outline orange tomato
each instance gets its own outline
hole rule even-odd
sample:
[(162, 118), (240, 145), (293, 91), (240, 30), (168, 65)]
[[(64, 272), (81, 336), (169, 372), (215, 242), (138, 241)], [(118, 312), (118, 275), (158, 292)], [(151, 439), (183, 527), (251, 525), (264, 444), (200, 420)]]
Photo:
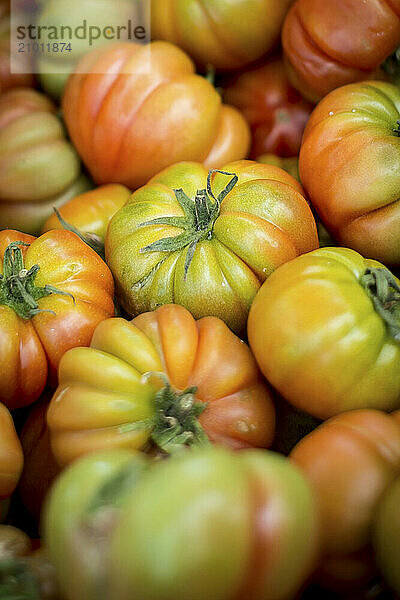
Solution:
[(204, 78), (196, 75), (193, 63), (182, 50), (166, 42), (155, 42), (149, 45), (117, 43), (92, 52), (85, 56), (79, 64), (78, 69), (69, 79), (63, 98), (63, 110), (67, 126), (73, 143), (97, 184), (120, 183), (134, 190), (142, 185), (163, 168), (182, 160), (194, 160), (204, 162), (207, 166), (218, 167), (225, 162), (246, 157), (250, 142), (250, 133), (244, 118), (233, 109), (221, 104), (221, 98), (212, 85)]

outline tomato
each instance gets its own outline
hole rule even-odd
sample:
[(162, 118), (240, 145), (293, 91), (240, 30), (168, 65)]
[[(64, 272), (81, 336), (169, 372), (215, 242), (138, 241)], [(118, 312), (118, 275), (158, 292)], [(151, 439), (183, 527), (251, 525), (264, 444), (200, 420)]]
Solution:
[[(27, 204), (38, 205), (41, 212), (40, 202), (53, 202), (68, 190), (78, 177), (80, 172), (79, 159), (71, 144), (66, 140), (64, 129), (56, 114), (56, 108), (45, 96), (34, 90), (26, 88), (18, 88), (10, 91), (0, 96), (0, 228), (10, 227), (17, 228), (20, 217), (16, 214), (15, 223), (10, 205)], [(43, 221), (51, 213), (51, 208), (47, 203), (47, 214), (42, 215)], [(3, 202), (5, 206), (5, 214), (1, 213)], [(31, 213), (35, 212), (33, 207)]]
[[(291, 460), (298, 466), (311, 484), (315, 494), (318, 507), (321, 530), (321, 566), (320, 579), (322, 579), (326, 562), (331, 585), (336, 560), (336, 586), (352, 586), (363, 585), (375, 575), (371, 565), (372, 553), (370, 549), (371, 539), (371, 529), (379, 501), (385, 491), (400, 473), (400, 426), (387, 414), (374, 410), (355, 410), (341, 414), (326, 421), (305, 437), (295, 446), (290, 455)], [(368, 569), (363, 569), (356, 559), (362, 552), (366, 553)], [(348, 563), (345, 570), (339, 569), (341, 563)]]
[(375, 408), (390, 410), (400, 407), (400, 323), (398, 313), (400, 304), (399, 283), (387, 269), (375, 261), (365, 259), (354, 251), (343, 248), (322, 248), (297, 258), (278, 268), (262, 286), (254, 301), (249, 314), (248, 331), (250, 346), (263, 373), (283, 397), (299, 409), (323, 419), (347, 410), (359, 408)]
[(79, 231), (84, 240), (95, 249), (100, 248), (104, 253), (104, 240), (109, 222), (114, 214), (125, 205), (130, 196), (130, 191), (123, 186), (115, 184), (101, 186), (88, 192), (76, 196), (63, 205), (61, 210), (59, 211), (61, 216), (66, 222), (64, 226), (56, 214), (51, 215), (44, 224), (42, 230), (44, 232), (54, 229), (68, 228), (68, 224)]
[(305, 130), (299, 163), (301, 179), (310, 199), (328, 230), (340, 243), (389, 265), (400, 265), (400, 247), (398, 243), (400, 232), (400, 132), (398, 122), (400, 118), (400, 91), (393, 84), (376, 82), (347, 85), (332, 92), (315, 109)]
[[(59, 385), (49, 407), (47, 418), (51, 433), (51, 442), (54, 454), (59, 463), (63, 465), (92, 450), (117, 446), (138, 449), (145, 446), (149, 438), (165, 452), (173, 452), (180, 444), (205, 443), (209, 440), (238, 449), (255, 446), (267, 447), (272, 441), (274, 430), (274, 409), (270, 394), (262, 380), (248, 346), (236, 337), (221, 320), (208, 316), (196, 322), (187, 310), (177, 305), (165, 305), (155, 311), (140, 315), (130, 322), (120, 318), (108, 319), (99, 324), (95, 331), (89, 348), (76, 348), (66, 353), (61, 360), (59, 370)], [(141, 376), (146, 373), (162, 373), (148, 381)]]
[(400, 556), (400, 515), (399, 511), (400, 501), (400, 477), (398, 477), (386, 491), (378, 506), (373, 528), (373, 543), (377, 562), (386, 581), (393, 589), (398, 594), (400, 594), (400, 574), (399, 570)]
[(306, 124), (312, 110), (312, 105), (305, 101), (297, 91), (289, 84), (282, 60), (277, 58), (261, 66), (246, 71), (237, 75), (224, 91), (224, 100), (241, 110), (251, 127), (253, 141), (251, 151), (251, 157), (255, 159), (263, 154), (270, 153), (285, 157), (293, 157), (299, 154), (302, 135)]
[(8, 502), (18, 483), (23, 467), (24, 458), (23, 453), (19, 439), (15, 429), (13, 419), (6, 406), (0, 403), (0, 500), (0, 523), (6, 516), (8, 508)]
[(97, 184), (119, 183), (135, 190), (166, 166), (182, 160), (198, 160), (210, 167), (218, 167), (226, 162), (246, 157), (250, 142), (250, 133), (244, 118), (234, 109), (221, 104), (221, 97), (206, 79), (195, 74), (194, 65), (188, 56), (178, 48), (166, 42), (155, 42), (149, 45), (118, 43), (91, 52), (80, 61), (76, 71), (70, 78), (63, 97), (63, 109), (66, 122), (72, 141)]
[(110, 554), (110, 596), (116, 600), (126, 600), (134, 597), (143, 600), (171, 600), (175, 598), (185, 600), (246, 598), (252, 600), (293, 598), (314, 567), (318, 537), (314, 499), (308, 486), (298, 471), (286, 458), (274, 453), (250, 450), (235, 454), (215, 448), (191, 451), (155, 465), (129, 494), (123, 513), (111, 537)]
[[(37, 28), (41, 27), (41, 41), (47, 49), (47, 44), (51, 45), (52, 52), (38, 52), (36, 66), (40, 82), (44, 90), (52, 96), (59, 98), (62, 94), (69, 75), (77, 61), (90, 50), (104, 44), (106, 41), (102, 34), (99, 38), (90, 40), (88, 35), (74, 36), (72, 40), (68, 39), (67, 35), (61, 40), (65, 43), (64, 50), (61, 45), (53, 47), (54, 41), (51, 26), (62, 24), (66, 28), (70, 27), (74, 31), (86, 21), (90, 20), (89, 27), (98, 27), (103, 33), (106, 28), (114, 31), (116, 37), (117, 27), (126, 25), (130, 20), (132, 24), (139, 25), (139, 16), (133, 0), (69, 0), (67, 12), (64, 5), (57, 0), (45, 0), (37, 17)], [(128, 39), (128, 31), (126, 26), (124, 30), (119, 30), (118, 37), (124, 41)]]
[(151, 12), (152, 38), (172, 42), (183, 48), (198, 64), (204, 67), (211, 65), (218, 69), (235, 69), (246, 65), (261, 57), (272, 48), (278, 39), (284, 18), (292, 0), (235, 0), (201, 0), (151, 0)]
[(302, 195), (302, 186), (285, 172), (275, 167), (249, 161), (238, 161), (224, 166), (222, 172), (208, 172), (202, 164), (186, 162), (177, 164), (161, 172), (146, 185), (134, 193), (126, 205), (115, 214), (109, 225), (105, 246), (107, 261), (115, 278), (118, 298), (125, 310), (132, 315), (154, 309), (157, 305), (175, 302), (188, 308), (196, 318), (211, 314), (221, 318), (238, 334), (244, 333), (249, 306), (261, 284), (277, 266), (318, 246), (316, 227), (310, 208)]
[(290, 9), (285, 20), (282, 33), (282, 41), (290, 77), (294, 86), (302, 92), (305, 97), (315, 102), (334, 89), (350, 83), (376, 77), (380, 65), (400, 45), (400, 4), (398, 0), (372, 0), (368, 2), (357, 0), (326, 0), (322, 3), (318, 0), (297, 0)]
[(52, 396), (45, 394), (39, 401), (34, 404), (20, 433), (20, 438), (24, 454), (24, 468), (18, 486), (19, 496), (28, 512), (38, 524), (44, 497), (51, 483), (60, 470), (51, 450), (49, 429), (46, 420), (46, 415), (49, 401)]
[(58, 364), (63, 353), (72, 347), (88, 345), (96, 325), (102, 320), (114, 314), (112, 274), (100, 257), (74, 234), (68, 231), (51, 231), (37, 238), (10, 230), (2, 230), (0, 234), (0, 257), (5, 262), (0, 267), (2, 274), (0, 281), (0, 400), (12, 409), (30, 404), (39, 398), (48, 379), (51, 386), (55, 383)]
[(10, 56), (10, 19), (9, 15), (10, 9), (10, 4), (9, 0), (0, 0), (0, 94), (14, 87), (28, 87), (34, 85), (33, 67), (31, 57), (26, 53), (14, 53), (18, 55), (14, 56), (14, 61), (18, 63), (20, 73), (15, 72), (15, 68), (11, 71)]
[(106, 577), (105, 570), (109, 536), (120, 518), (123, 506), (129, 491), (134, 488), (147, 467), (145, 455), (135, 454), (125, 449), (109, 449), (104, 452), (96, 452), (82, 458), (65, 469), (55, 481), (48, 496), (43, 513), (43, 532), (44, 542), (51, 561), (55, 568), (62, 595), (67, 600), (76, 600), (80, 598), (87, 600), (98, 600), (99, 589), (105, 589)]

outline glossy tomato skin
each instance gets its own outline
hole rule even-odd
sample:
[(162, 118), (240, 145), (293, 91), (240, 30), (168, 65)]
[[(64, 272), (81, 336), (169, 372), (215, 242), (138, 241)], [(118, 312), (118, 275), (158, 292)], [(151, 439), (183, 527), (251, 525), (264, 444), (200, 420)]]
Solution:
[(181, 47), (202, 67), (212, 66), (219, 70), (237, 69), (256, 60), (270, 50), (278, 39), (284, 18), (292, 0), (282, 0), (278, 3), (271, 0), (240, 0), (233, 2), (226, 0), (207, 0), (200, 2), (196, 0), (151, 0), (152, 24), (152, 39), (162, 39), (176, 44)]
[(293, 85), (309, 100), (316, 102), (332, 90), (349, 83), (376, 78), (379, 68), (386, 58), (396, 50), (400, 43), (400, 5), (398, 1), (375, 0), (367, 3), (356, 0), (326, 0), (323, 4), (318, 0), (297, 0), (287, 14), (282, 31), (282, 42), (287, 62), (288, 71)]
[(197, 318), (212, 314), (224, 320), (235, 333), (244, 333), (249, 306), (261, 284), (278, 265), (319, 246), (315, 222), (298, 182), (280, 168), (249, 161), (237, 161), (226, 165), (221, 169), (229, 175), (215, 173), (211, 179), (212, 190), (216, 198), (229, 182), (233, 174), (237, 174), (238, 182), (220, 204), (219, 214), (205, 239), (201, 239), (196, 245), (190, 265), (185, 276), (188, 245), (175, 252), (143, 251), (149, 244), (166, 237), (176, 236), (182, 232), (181, 228), (169, 225), (137, 226), (155, 218), (180, 217), (184, 214), (173, 190), (181, 187), (194, 204), (197, 191), (207, 188), (207, 170), (199, 163), (179, 163), (161, 172), (146, 185), (133, 194), (130, 200), (113, 218), (109, 225), (105, 246), (107, 261), (115, 278), (118, 298), (125, 310), (132, 315), (151, 310), (159, 304), (177, 303), (184, 306)]
[(314, 566), (318, 535), (313, 497), (303, 479), (286, 458), (276, 454), (252, 450), (234, 454), (214, 448), (189, 452), (154, 466), (132, 492), (111, 540), (110, 569), (110, 596), (116, 600), (132, 598), (170, 600), (178, 597), (182, 600), (245, 598), (251, 600), (292, 598), (302, 585)]
[(400, 142), (397, 122), (400, 118), (400, 91), (392, 84), (381, 82), (366, 82), (342, 87), (328, 95), (315, 109), (305, 130), (299, 161), (301, 179), (311, 201), (329, 232), (343, 245), (350, 247), (370, 258), (375, 258), (386, 265), (400, 266), (400, 250), (398, 242), (400, 230)]
[(140, 315), (131, 322), (118, 318), (105, 320), (95, 329), (90, 348), (77, 348), (63, 355), (59, 370), (59, 386), (50, 404), (47, 419), (50, 427), (52, 448), (59, 463), (63, 465), (92, 450), (117, 446), (139, 449), (146, 445), (151, 433), (149, 429), (130, 429), (128, 425), (151, 417), (154, 413), (154, 395), (161, 382), (146, 383), (141, 379), (144, 372), (165, 373), (172, 388), (181, 391), (193, 386), (197, 387), (196, 400), (208, 403), (199, 420), (208, 438), (213, 442), (239, 449), (257, 446), (266, 447), (272, 442), (274, 431), (274, 409), (270, 393), (261, 378), (249, 348), (231, 332), (223, 322), (216, 318), (209, 317), (196, 321), (185, 308), (177, 305), (168, 305), (151, 312)]
[[(83, 233), (93, 234), (99, 237), (101, 241), (104, 241), (109, 221), (112, 217), (128, 200), (130, 196), (130, 191), (124, 186), (116, 184), (101, 186), (93, 190), (75, 196), (63, 205), (60, 211), (61, 216), (69, 223)], [(52, 214), (44, 224), (42, 230), (43, 233), (52, 229), (62, 229), (63, 227), (56, 214)]]
[(400, 559), (400, 520), (399, 516), (400, 494), (400, 476), (387, 489), (378, 506), (377, 513), (375, 517), (373, 529), (373, 545), (378, 565), (383, 576), (388, 585), (398, 594), (400, 594), (400, 576), (398, 567)]
[(295, 446), (290, 455), (291, 460), (299, 467), (313, 488), (318, 506), (321, 529), (321, 559), (319, 581), (335, 589), (362, 586), (372, 579), (375, 571), (371, 547), (371, 530), (377, 508), (383, 493), (400, 473), (400, 427), (390, 415), (374, 410), (354, 410), (339, 415), (328, 420), (305, 437)]
[(24, 458), (21, 444), (15, 429), (13, 419), (10, 413), (4, 404), (0, 404), (0, 505), (0, 523), (5, 519), (8, 507), (8, 500), (13, 493), (18, 483), (23, 468)]
[(246, 71), (236, 76), (224, 90), (224, 97), (225, 101), (241, 110), (252, 128), (252, 145), (250, 154), (251, 158), (257, 159), (260, 155), (270, 153), (285, 157), (293, 157), (298, 155), (300, 148), (302, 135), (313, 106), (304, 100), (296, 89), (291, 86), (286, 75), (282, 59), (277, 58), (269, 61), (264, 65)]
[[(204, 78), (196, 75), (191, 59), (180, 49), (166, 42), (156, 42), (146, 45), (117, 43), (89, 53), (79, 64), (79, 70), (69, 79), (63, 98), (63, 109), (68, 130), (75, 146), (97, 184), (121, 183), (133, 190), (144, 184), (161, 169), (181, 160), (193, 160), (206, 161), (213, 154), (214, 146), (218, 146), (212, 166), (217, 167), (226, 162), (246, 157), (249, 147), (250, 135), (244, 119), (238, 112), (232, 119), (232, 107), (228, 113), (221, 104), (221, 98), (212, 85)], [(239, 138), (225, 148), (220, 137), (224, 127), (228, 127), (229, 139)]]
[(104, 452), (96, 452), (84, 457), (65, 469), (55, 481), (48, 494), (43, 512), (42, 525), (43, 538), (49, 557), (57, 572), (57, 578), (63, 598), (70, 600), (81, 598), (88, 600), (98, 600), (99, 586), (104, 592), (106, 582), (106, 567), (107, 541), (120, 517), (127, 493), (133, 488), (148, 466), (145, 457), (139, 453), (133, 453), (126, 449), (109, 449)]
[(49, 285), (68, 295), (54, 293), (38, 300), (37, 305), (42, 312), (29, 319), (21, 318), (9, 305), (0, 304), (0, 372), (1, 376), (0, 398), (11, 409), (27, 405), (39, 398), (47, 381), (53, 386), (56, 382), (56, 375), (59, 361), (65, 351), (78, 345), (88, 345), (96, 325), (102, 320), (114, 314), (113, 293), (114, 287), (111, 273), (100, 257), (74, 234), (68, 231), (51, 231), (37, 238), (11, 230), (2, 230), (0, 234), (0, 253), (1, 261), (7, 247), (11, 242), (20, 241), (27, 243), (29, 247), (23, 247), (24, 265), (28, 270), (35, 265), (40, 265), (35, 280), (35, 286), (42, 287)]
[(394, 338), (382, 317), (375, 310), (374, 305), (360, 281), (368, 268), (380, 267), (378, 262), (366, 260), (354, 251), (344, 248), (322, 248), (298, 258), (280, 267), (263, 285), (256, 297), (250, 311), (248, 323), (248, 333), (250, 346), (263, 373), (273, 386), (295, 407), (323, 420), (344, 411), (357, 408), (396, 409), (400, 403), (400, 342)]

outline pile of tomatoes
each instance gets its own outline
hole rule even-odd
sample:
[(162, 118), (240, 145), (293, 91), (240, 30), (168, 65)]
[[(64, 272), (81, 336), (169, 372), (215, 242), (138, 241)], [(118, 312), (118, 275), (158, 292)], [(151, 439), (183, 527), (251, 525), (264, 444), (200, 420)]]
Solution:
[[(6, 600), (207, 600), (390, 600), (400, 596), (400, 58), (400, 0), (150, 0), (152, 41), (144, 44), (123, 39), (66, 57), (21, 57), (36, 75), (12, 72), (10, 53), (10, 2), (0, 0), (0, 598)], [(139, 4), (134, 0), (71, 0), (37, 0), (37, 23), (67, 18), (76, 25), (89, 13), (104, 27), (113, 14), (133, 18)]]

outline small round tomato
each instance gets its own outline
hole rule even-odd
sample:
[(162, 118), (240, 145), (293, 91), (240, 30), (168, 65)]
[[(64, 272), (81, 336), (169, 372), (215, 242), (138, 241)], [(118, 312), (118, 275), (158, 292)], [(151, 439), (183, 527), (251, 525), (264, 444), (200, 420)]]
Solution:
[(239, 161), (225, 165), (222, 171), (208, 171), (202, 164), (185, 162), (167, 168), (134, 193), (126, 205), (116, 213), (109, 225), (105, 247), (107, 260), (116, 281), (117, 297), (128, 314), (134, 315), (150, 310), (161, 304), (176, 303), (185, 306), (197, 318), (212, 314), (225, 321), (232, 330), (239, 334), (244, 333), (249, 307), (262, 282), (281, 264), (318, 246), (318, 240), (315, 221), (298, 182), (282, 170), (272, 166), (250, 161)]
[(384, 60), (396, 50), (400, 43), (400, 5), (398, 0), (374, 0), (370, 2), (355, 0), (296, 0), (288, 13), (282, 30), (282, 43), (287, 61), (288, 71), (292, 82), (306, 97), (315, 102), (334, 89), (349, 83), (376, 77), (378, 68)]
[(251, 127), (252, 133), (252, 146), (250, 156), (255, 159), (263, 154), (270, 153), (285, 157), (294, 157), (299, 153), (303, 131), (313, 107), (301, 97), (300, 93), (291, 86), (287, 78), (282, 60), (274, 59), (263, 65), (244, 72), (236, 76), (224, 90), (223, 96), (225, 101), (241, 110)]
[(12, 409), (30, 404), (39, 398), (48, 380), (54, 386), (59, 360), (66, 350), (76, 346), (88, 345), (96, 325), (102, 320), (114, 314), (113, 292), (114, 288), (112, 276), (108, 268), (98, 255), (73, 233), (66, 231), (51, 231), (37, 238), (11, 230), (2, 230), (0, 234), (0, 318), (0, 400)]
[(355, 587), (365, 585), (375, 574), (371, 549), (371, 528), (381, 496), (400, 473), (400, 426), (388, 414), (373, 410), (356, 410), (343, 413), (326, 421), (305, 437), (295, 446), (290, 455), (291, 460), (298, 466), (310, 483), (314, 491), (319, 511), (321, 535), (321, 555), (319, 579), (333, 587), (348, 586)]
[(400, 405), (400, 322), (399, 318), (400, 296), (399, 281), (380, 263), (365, 259), (352, 249), (326, 247), (301, 256), (278, 268), (261, 287), (250, 310), (248, 324), (248, 335), (251, 348), (264, 375), (283, 397), (299, 409), (323, 419), (347, 410), (358, 408), (397, 409)]
[(6, 406), (0, 403), (0, 523), (5, 519), (8, 509), (9, 498), (13, 493), (18, 483), (23, 469), (24, 457), (20, 441), (15, 429), (13, 419)]
[(400, 513), (399, 509), (400, 503), (400, 476), (386, 491), (378, 506), (373, 527), (373, 545), (377, 563), (388, 585), (398, 594), (400, 594), (400, 572), (399, 568), (400, 560)]
[(171, 44), (160, 41), (144, 46), (134, 43), (118, 43), (95, 50), (85, 55), (68, 81), (63, 98), (63, 111), (67, 127), (73, 143), (97, 184), (121, 183), (133, 190), (144, 184), (163, 168), (182, 160), (195, 160), (216, 168), (229, 161), (247, 157), (250, 141), (250, 132), (244, 117), (235, 109), (222, 105), (220, 96), (208, 80), (195, 74), (194, 64), (183, 51)]
[(294, 597), (314, 568), (318, 541), (316, 512), (312, 493), (299, 471), (289, 460), (277, 454), (250, 449), (234, 454), (224, 449), (211, 448), (191, 451), (157, 464), (144, 475), (125, 503), (123, 514), (111, 537), (110, 550), (110, 596), (116, 600), (139, 598), (143, 600), (201, 600), (208, 598), (223, 600), (238, 598), (249, 600), (282, 600)]
[[(99, 324), (95, 331), (89, 348), (74, 348), (62, 357), (59, 369), (59, 385), (50, 403), (47, 418), (51, 434), (51, 443), (56, 460), (63, 465), (92, 450), (115, 447), (144, 448), (150, 439), (164, 452), (173, 452), (184, 445), (201, 444), (213, 442), (240, 449), (257, 446), (266, 447), (272, 442), (274, 431), (274, 408), (269, 391), (263, 382), (248, 346), (236, 337), (221, 320), (214, 317), (205, 317), (197, 322), (186, 309), (177, 305), (166, 305), (153, 312), (140, 315), (130, 322), (120, 318), (108, 319)], [(154, 375), (150, 378), (142, 378), (145, 373)]]
[(346, 86), (334, 91), (323, 99), (313, 112), (305, 130), (299, 161), (301, 180), (313, 205), (327, 229), (342, 245), (350, 247), (370, 258), (374, 258), (387, 265), (400, 266), (400, 164), (400, 90), (392, 84), (380, 82), (365, 82)]
[(258, 59), (271, 49), (278, 39), (283, 21), (292, 0), (221, 0), (175, 0), (167, 2), (163, 0), (151, 0), (151, 22), (153, 39), (167, 40), (181, 46), (200, 65), (204, 67), (211, 65), (218, 69), (235, 69), (246, 65)]

